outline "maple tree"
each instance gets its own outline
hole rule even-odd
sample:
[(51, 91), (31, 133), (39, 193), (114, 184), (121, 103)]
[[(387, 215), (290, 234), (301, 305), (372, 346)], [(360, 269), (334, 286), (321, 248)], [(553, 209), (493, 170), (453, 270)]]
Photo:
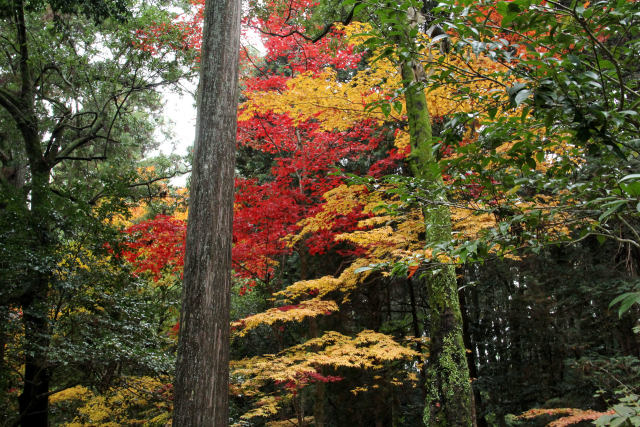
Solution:
[(151, 220), (144, 221), (126, 228), (123, 233), (131, 235), (131, 240), (124, 243), (126, 249), (122, 252), (122, 256), (136, 267), (133, 273), (150, 273), (155, 281), (159, 280), (163, 272), (182, 272), (184, 265), (184, 257), (186, 230), (186, 223), (172, 216), (164, 215), (159, 215)]
[[(634, 2), (567, 7), (563, 3), (521, 0), (506, 2), (445, 1), (437, 8), (415, 2), (289, 0), (252, 3), (245, 23), (261, 34), (267, 54), (258, 58), (249, 47), (241, 49), (242, 93), (238, 121), (234, 210), (230, 422), (278, 425), (367, 425), (470, 424), (471, 409), (478, 425), (542, 422), (565, 426), (598, 418), (600, 425), (632, 419), (637, 403), (631, 387), (613, 411), (606, 410), (621, 383), (637, 384), (638, 341), (633, 336), (637, 242), (636, 184), (633, 133), (637, 102), (628, 59), (633, 43), (633, 16)], [(153, 325), (172, 350), (179, 327), (173, 292), (181, 285), (186, 214), (151, 206), (135, 208), (132, 222), (110, 219), (124, 228), (118, 254), (106, 251), (136, 283), (141, 296), (158, 298)], [(166, 421), (171, 415), (169, 379), (137, 368), (118, 383), (74, 388), (52, 395), (52, 407), (70, 422)], [(195, 1), (190, 14), (179, 16), (172, 25), (153, 24), (136, 33), (135, 46), (154, 58), (178, 50), (198, 69), (203, 1)], [(79, 255), (60, 265), (61, 274), (81, 273), (76, 280), (104, 267), (76, 243), (68, 241), (67, 251)], [(87, 323), (100, 309), (69, 311), (69, 324)], [(617, 293), (624, 291), (620, 321), (607, 305)], [(109, 408), (115, 401), (137, 399), (141, 404)], [(597, 23), (617, 29), (614, 37)], [(602, 118), (590, 105), (604, 110)]]

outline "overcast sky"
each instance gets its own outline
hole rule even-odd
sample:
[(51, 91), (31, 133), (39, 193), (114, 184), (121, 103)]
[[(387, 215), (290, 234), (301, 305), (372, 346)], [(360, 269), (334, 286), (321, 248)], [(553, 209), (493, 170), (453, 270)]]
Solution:
[[(156, 136), (162, 140), (159, 149), (162, 154), (172, 154), (185, 155), (193, 144), (195, 136), (196, 113), (195, 102), (193, 95), (197, 86), (197, 81), (192, 82), (184, 82), (182, 86), (186, 89), (180, 94), (171, 91), (167, 91), (163, 93), (164, 105), (164, 116), (169, 128), (173, 134), (173, 139), (166, 139), (159, 131)], [(255, 47), (261, 54), (265, 54), (265, 49), (258, 35), (254, 32), (250, 32), (247, 37), (242, 40), (243, 45)], [(178, 186), (186, 186), (187, 175), (171, 179), (172, 184)]]

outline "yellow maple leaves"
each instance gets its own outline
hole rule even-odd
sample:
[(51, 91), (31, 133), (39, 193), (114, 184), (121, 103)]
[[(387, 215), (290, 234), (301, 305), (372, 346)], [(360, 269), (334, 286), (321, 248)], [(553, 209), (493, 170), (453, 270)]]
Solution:
[(237, 322), (233, 322), (231, 326), (238, 336), (244, 336), (251, 330), (261, 325), (271, 325), (280, 322), (300, 322), (307, 318), (330, 314), (338, 310), (338, 306), (335, 302), (328, 300), (324, 300), (317, 298), (304, 301), (296, 305), (280, 306), (245, 318)]
[[(259, 395), (262, 387), (273, 384), (289, 384), (294, 385), (306, 378), (309, 373), (323, 375), (323, 370), (332, 370), (348, 368), (376, 371), (387, 367), (390, 362), (401, 361), (409, 361), (418, 356), (417, 352), (397, 343), (388, 335), (365, 329), (353, 338), (334, 331), (327, 332), (320, 337), (311, 339), (301, 344), (290, 347), (277, 354), (268, 354), (231, 362), (232, 376), (238, 383), (237, 392), (247, 395)], [(256, 403), (256, 407), (241, 417), (246, 419), (275, 415), (287, 398), (271, 395), (262, 397)], [(390, 382), (391, 386), (403, 383), (396, 380)]]
[(338, 277), (330, 276), (324, 276), (319, 278), (308, 280), (298, 281), (273, 295), (286, 301), (293, 301), (302, 298), (307, 297), (312, 294), (320, 298), (324, 297), (332, 293), (337, 292), (344, 294), (343, 303), (348, 297), (349, 293), (358, 287), (368, 276), (372, 272), (357, 273), (357, 270), (370, 264), (370, 261), (364, 258), (360, 258), (354, 262), (342, 272)]
[[(172, 406), (169, 394), (168, 378), (127, 377), (121, 385), (112, 387), (103, 394), (96, 394), (88, 388), (78, 385), (53, 394), (48, 398), (52, 407), (78, 406), (77, 415), (72, 422), (64, 424), (65, 427), (78, 427), (88, 425), (107, 427), (140, 424), (163, 425), (170, 421)], [(147, 409), (152, 403), (153, 410)]]

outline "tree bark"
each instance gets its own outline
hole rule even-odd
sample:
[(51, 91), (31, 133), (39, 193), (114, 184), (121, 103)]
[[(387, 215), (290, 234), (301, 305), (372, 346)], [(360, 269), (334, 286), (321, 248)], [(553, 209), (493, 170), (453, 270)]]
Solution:
[(238, 59), (241, 9), (240, 0), (218, 0), (206, 2), (205, 10), (199, 91), (197, 124), (190, 197), (184, 275), (184, 285), (176, 372), (173, 422), (174, 426), (228, 426), (229, 321), (234, 172), (237, 119), (238, 81)]
[[(426, 404), (423, 419), (426, 426), (472, 426), (471, 388), (465, 348), (463, 341), (462, 321), (454, 266), (443, 265), (436, 274), (430, 274), (427, 280), (427, 295), (431, 328), (430, 333), (430, 353), (426, 376)], [(446, 196), (441, 174), (437, 162), (432, 153), (432, 132), (430, 118), (425, 94), (416, 76), (416, 68), (423, 66), (417, 62), (405, 60), (401, 66), (408, 118), (411, 148), (409, 163), (415, 177), (421, 179), (436, 202), (446, 202)], [(436, 203), (423, 208), (426, 231), (426, 241), (430, 243), (444, 242), (451, 239), (451, 227), (450, 212), (445, 205)]]
[(51, 375), (46, 356), (49, 343), (50, 330), (49, 330), (47, 305), (45, 299), (47, 282), (45, 282), (31, 293), (23, 305), (23, 320), (25, 332), (25, 342), (29, 346), (25, 359), (24, 384), (22, 393), (19, 397), (20, 425), (24, 427), (48, 427), (48, 395)]

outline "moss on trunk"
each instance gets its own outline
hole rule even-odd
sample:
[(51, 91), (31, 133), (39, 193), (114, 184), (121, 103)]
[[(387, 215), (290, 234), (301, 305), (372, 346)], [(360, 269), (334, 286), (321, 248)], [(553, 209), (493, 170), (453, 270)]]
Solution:
[[(471, 388), (463, 338), (462, 321), (456, 283), (455, 270), (453, 266), (443, 266), (439, 271), (428, 274), (426, 281), (428, 301), (430, 309), (431, 338), (430, 353), (426, 376), (426, 405), (423, 417), (426, 426), (472, 426)], [(415, 177), (423, 180), (425, 185), (434, 202), (446, 202), (446, 196), (441, 173), (432, 151), (432, 134), (430, 118), (425, 95), (415, 76), (414, 68), (422, 65), (404, 61), (401, 66), (409, 123), (411, 150), (409, 161), (410, 167)], [(451, 223), (449, 210), (444, 204), (434, 203), (423, 208), (426, 231), (426, 242), (433, 243), (448, 241), (451, 237)]]

